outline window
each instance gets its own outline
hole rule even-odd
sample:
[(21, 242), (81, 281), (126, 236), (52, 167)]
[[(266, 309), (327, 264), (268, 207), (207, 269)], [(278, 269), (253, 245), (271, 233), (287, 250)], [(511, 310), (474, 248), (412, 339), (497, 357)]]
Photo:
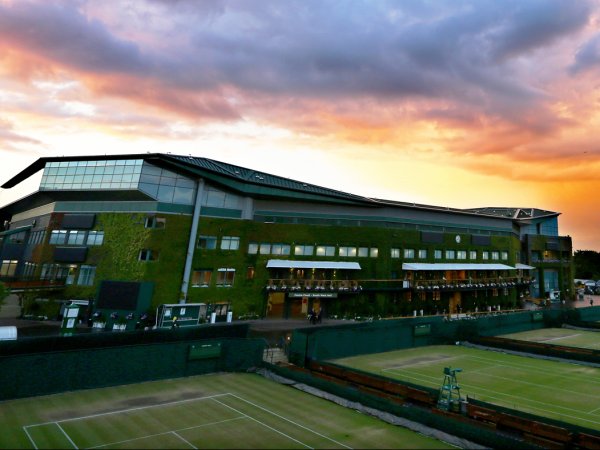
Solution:
[(209, 287), (212, 275), (212, 270), (208, 269), (199, 269), (201, 270), (196, 270), (192, 272), (192, 287)]
[(229, 287), (233, 285), (235, 274), (235, 269), (229, 268), (219, 268), (217, 272), (217, 278), (216, 285), (222, 287)]
[(18, 264), (18, 260), (4, 260), (1, 262), (0, 271), (0, 276), (4, 276), (11, 277), (15, 276), (16, 269)]
[(290, 253), (290, 245), (284, 244), (273, 244), (271, 248), (271, 253), (274, 255), (289, 255)]
[(312, 245), (295, 245), (294, 249), (294, 253), (295, 255), (308, 256), (312, 256), (314, 251), (314, 246)]
[(260, 246), (260, 254), (270, 254), (271, 252), (271, 244), (269, 243), (261, 243)]
[(375, 258), (379, 257), (378, 256), (378, 248), (370, 248), (370, 257)]
[(91, 286), (93, 285), (96, 271), (96, 267), (88, 265), (82, 265), (80, 269), (77, 283), (78, 285)]
[(425, 249), (419, 249), (418, 252), (418, 258), (421, 259), (426, 259), (427, 257), (427, 250)]
[(404, 249), (404, 258), (409, 259), (414, 259), (415, 253), (414, 249)]
[(335, 256), (335, 247), (333, 246), (327, 246), (319, 245), (321, 246), (317, 246), (316, 253), (317, 256)]
[(198, 244), (198, 248), (210, 250), (216, 249), (217, 240), (217, 236), (205, 236), (201, 235), (199, 238)]
[(38, 231), (32, 232), (29, 238), (29, 244), (31, 245), (35, 245), (40, 244), (43, 242), (45, 235), (45, 230), (40, 230)]
[(400, 256), (400, 249), (396, 248), (391, 248), (391, 258), (399, 258)]
[(470, 251), (469, 252), (469, 259), (474, 260), (478, 259), (477, 258), (477, 251), (472, 250)]
[(98, 245), (102, 245), (104, 237), (104, 231), (89, 231), (88, 234), (87, 241), (87, 245), (94, 246)]
[(248, 246), (248, 254), (257, 254), (258, 252), (258, 243), (254, 242), (250, 242)]
[(482, 251), (482, 259), (484, 260), (488, 260), (489, 258), (489, 252), (487, 251)]
[(65, 230), (52, 230), (49, 242), (49, 244), (56, 245), (61, 245), (65, 244), (67, 235), (67, 231)]
[(467, 251), (465, 250), (458, 250), (456, 253), (457, 259), (461, 260), (465, 260), (467, 257)]
[(237, 250), (239, 247), (239, 243), (240, 239), (239, 237), (229, 236), (223, 236), (221, 243), (221, 249), (224, 250)]
[(501, 254), (501, 259), (505, 261), (508, 260), (508, 252), (504, 251), (502, 251)]
[(442, 250), (434, 250), (434, 259), (442, 259)]
[(357, 255), (357, 251), (356, 247), (350, 247), (342, 246), (340, 247), (339, 248), (339, 256), (342, 257), (356, 257)]
[(250, 267), (247, 267), (246, 275), (246, 279), (249, 280), (250, 280), (254, 279), (255, 273), (255, 268), (252, 266), (248, 266)]
[(358, 250), (358, 257), (368, 257), (369, 255), (369, 248), (367, 247), (359, 247)]
[(166, 222), (166, 218), (161, 218), (153, 216), (147, 216), (145, 222), (145, 228), (161, 229), (165, 228)]
[(23, 277), (26, 278), (33, 278), (37, 265), (36, 263), (26, 262), (25, 261), (23, 272)]
[(140, 251), (138, 260), (143, 261), (150, 261), (157, 260), (158, 258), (158, 253), (152, 250), (146, 249), (144, 249)]
[(453, 250), (446, 250), (445, 253), (446, 259), (451, 260), (455, 259), (455, 251)]
[(83, 245), (85, 241), (86, 233), (85, 231), (75, 231), (73, 230), (68, 233), (67, 245)]
[(499, 253), (498, 251), (494, 251), (491, 253), (492, 259), (493, 260), (499, 260)]

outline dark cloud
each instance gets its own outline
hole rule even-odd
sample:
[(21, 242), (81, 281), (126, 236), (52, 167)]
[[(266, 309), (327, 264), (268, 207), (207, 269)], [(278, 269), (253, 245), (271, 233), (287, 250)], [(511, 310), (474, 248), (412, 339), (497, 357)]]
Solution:
[(572, 75), (577, 75), (577, 74), (600, 66), (600, 34), (596, 34), (577, 51), (574, 63), (570, 66), (569, 70)]
[[(128, 8), (139, 8), (139, 16), (155, 14), (154, 20), (147, 20), (148, 28), (140, 31), (147, 39), (135, 39), (136, 29), (126, 34), (112, 30), (108, 18), (101, 22), (85, 15), (85, 3), (16, 2), (11, 6), (0, 6), (0, 41), (43, 55), (61, 64), (97, 75), (108, 73), (139, 79), (141, 86), (152, 86), (151, 90), (130, 85), (118, 87), (111, 83), (103, 90), (111, 95), (138, 96), (165, 105), (172, 101), (175, 109), (219, 117), (236, 117), (240, 115), (221, 92), (230, 87), (241, 96), (273, 96), (333, 101), (357, 98), (372, 98), (394, 101), (416, 98), (449, 100), (469, 108), (519, 121), (523, 113), (548, 99), (546, 94), (531, 83), (519, 59), (549, 46), (583, 27), (592, 13), (588, 1), (568, 2), (560, 0), (454, 0), (446, 2), (409, 1), (391, 2), (314, 0), (280, 1), (213, 0), (208, 2), (149, 0), (129, 4)], [(583, 67), (599, 53), (583, 48), (575, 67)]]
[(60, 64), (95, 73), (116, 72), (134, 72), (142, 74), (149, 70), (148, 62), (144, 60), (138, 47), (135, 43), (122, 40), (113, 36), (104, 24), (94, 20), (88, 20), (77, 7), (78, 3), (63, 3), (45, 2), (37, 3), (22, 1), (9, 5), (0, 3), (0, 44), (21, 49), (25, 51), (39, 54)]

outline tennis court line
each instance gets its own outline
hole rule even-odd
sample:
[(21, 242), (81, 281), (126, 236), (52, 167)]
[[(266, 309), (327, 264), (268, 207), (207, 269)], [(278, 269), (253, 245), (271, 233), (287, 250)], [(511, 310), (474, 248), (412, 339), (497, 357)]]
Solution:
[[(490, 392), (498, 396), (494, 396), (487, 394), (489, 398), (506, 402), (506, 399), (501, 397), (513, 397), (530, 402), (538, 403), (545, 406), (557, 407), (577, 413), (588, 414), (587, 412), (573, 409), (554, 404), (553, 406), (546, 403), (535, 400), (504, 393), (468, 384), (460, 383), (461, 386), (467, 386), (471, 389)], [(591, 423), (596, 425), (600, 424), (600, 422), (587, 419), (580, 416), (576, 416), (550, 409), (546, 409), (526, 404), (521, 406), (524, 409), (528, 408), (534, 410), (541, 411), (560, 416), (567, 417), (574, 419)], [(423, 382), (423, 378), (429, 378), (437, 380), (436, 377), (420, 374), (420, 377), (408, 375), (404, 375), (406, 378), (413, 379)], [(429, 383), (434, 384), (431, 381)]]
[(411, 364), (407, 364), (400, 366), (395, 366), (383, 369), (381, 369), (383, 373), (384, 372), (388, 370), (393, 370), (397, 368), (410, 367), (427, 364), (435, 363), (448, 360), (456, 359), (462, 357), (460, 356), (450, 356), (446, 357), (434, 360), (424, 361), (419, 362)]
[(272, 427), (232, 407), (222, 402), (217, 399), (212, 399), (213, 401), (218, 403), (225, 407), (226, 407), (240, 414), (249, 419), (254, 421), (263, 426), (289, 439), (307, 448), (312, 448), (312, 447)]
[(348, 449), (352, 448), (331, 438), (311, 429), (280, 415), (268, 409), (258, 405), (234, 394), (229, 394), (232, 396), (253, 406), (288, 422), (296, 426), (311, 432), (323, 438), (343, 447)]
[(211, 422), (199, 425), (173, 430), (153, 434), (136, 438), (129, 439), (118, 441), (108, 443), (96, 446), (90, 447), (88, 448), (93, 449), (102, 448), (110, 445), (114, 445), (131, 442), (135, 441), (159, 436), (199, 428), (216, 425), (237, 420), (244, 419), (245, 417), (240, 416), (236, 417), (219, 421)]
[(170, 432), (173, 434), (181, 440), (186, 443), (193, 449), (197, 450), (197, 447), (196, 447), (180, 435), (176, 432), (174, 431)]
[(536, 342), (547, 342), (564, 339), (572, 338), (576, 337), (581, 336), (581, 333), (577, 334), (556, 337), (554, 338), (542, 339)]
[(63, 428), (61, 426), (59, 423), (56, 423), (56, 424), (60, 430), (66, 437), (71, 444), (72, 444), (75, 449), (78, 449), (78, 447), (73, 441)]
[(157, 404), (131, 408), (89, 415), (55, 421), (51, 421), (43, 423), (34, 424), (23, 426), (24, 429), (56, 423), (56, 424), (99, 417), (121, 413), (134, 411), (165, 406), (169, 406), (183, 403), (213, 398), (228, 395), (227, 392), (210, 396), (201, 397)]
[[(571, 382), (575, 378), (582, 377), (589, 378), (589, 374), (581, 374), (575, 373), (569, 374), (565, 374), (563, 370), (553, 371), (544, 370), (531, 366), (519, 364), (516, 363), (503, 361), (504, 365), (508, 367), (526, 371), (536, 372), (546, 374), (555, 377), (568, 378)], [(499, 362), (496, 360), (472, 355), (464, 355), (467, 357), (484, 361), (491, 362)], [(595, 381), (586, 379), (586, 383), (600, 384), (600, 381)], [(564, 364), (578, 365), (577, 362), (566, 362), (565, 360)], [(557, 362), (560, 363), (560, 361), (551, 361), (555, 363)], [(540, 358), (536, 360), (542, 361), (542, 359)]]

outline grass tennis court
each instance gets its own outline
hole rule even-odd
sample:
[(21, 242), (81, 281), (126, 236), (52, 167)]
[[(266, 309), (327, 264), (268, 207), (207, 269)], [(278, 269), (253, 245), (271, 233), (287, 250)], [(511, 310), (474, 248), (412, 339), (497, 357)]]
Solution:
[(459, 346), (431, 346), (338, 359), (335, 363), (433, 388), (440, 388), (443, 380), (443, 369), (450, 366), (464, 370), (457, 375), (462, 395), (547, 417), (557, 419), (600, 430), (600, 368), (532, 358)]
[(547, 328), (503, 335), (498, 337), (527, 341), (531, 341), (548, 344), (593, 349), (600, 349), (600, 332), (581, 330), (562, 328)]
[(358, 412), (265, 379), (255, 374), (217, 374), (74, 392), (4, 402), (0, 403), (0, 448), (234, 448), (452, 448), (447, 444), (384, 422)]

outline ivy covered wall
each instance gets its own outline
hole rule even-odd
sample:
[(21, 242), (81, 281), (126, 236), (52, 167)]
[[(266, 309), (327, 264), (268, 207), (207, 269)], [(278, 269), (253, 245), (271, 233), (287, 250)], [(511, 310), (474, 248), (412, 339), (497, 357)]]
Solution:
[[(441, 262), (433, 259), (434, 249), (508, 251), (509, 259), (501, 263), (514, 266), (516, 255), (520, 248), (519, 238), (510, 236), (492, 236), (490, 246), (472, 246), (470, 235), (461, 234), (461, 243), (456, 243), (455, 234), (445, 234), (443, 244), (426, 244), (421, 242), (421, 233), (416, 230), (404, 230), (368, 227), (352, 227), (319, 225), (266, 223), (205, 217), (200, 219), (198, 235), (215, 236), (218, 240), (217, 248), (209, 250), (196, 248), (193, 261), (193, 270), (213, 270), (213, 279), (208, 287), (189, 287), (188, 301), (208, 303), (217, 302), (231, 302), (235, 317), (249, 313), (264, 314), (266, 306), (266, 287), (270, 278), (266, 266), (268, 259), (297, 259), (359, 261), (361, 268), (359, 279), (381, 279), (402, 278), (402, 262)], [(377, 247), (380, 255), (376, 258), (307, 257), (248, 254), (249, 242), (264, 242), (290, 244), (293, 249), (294, 244), (370, 247)], [(340, 309), (351, 309), (368, 314), (406, 313), (415, 306), (405, 305), (404, 294), (397, 293), (363, 293), (350, 299)], [(408, 260), (391, 258), (391, 248), (428, 249), (427, 260)], [(220, 268), (233, 268), (236, 272), (233, 287), (219, 287), (215, 285), (216, 271)], [(220, 250), (220, 244), (222, 236), (236, 236), (240, 238), (239, 250)], [(511, 305), (515, 299), (513, 294), (511, 298), (502, 299), (501, 304)], [(249, 267), (254, 268), (254, 278), (248, 279), (246, 275)], [(448, 298), (443, 298), (441, 303), (448, 303)], [(479, 260), (469, 262), (492, 262)]]

